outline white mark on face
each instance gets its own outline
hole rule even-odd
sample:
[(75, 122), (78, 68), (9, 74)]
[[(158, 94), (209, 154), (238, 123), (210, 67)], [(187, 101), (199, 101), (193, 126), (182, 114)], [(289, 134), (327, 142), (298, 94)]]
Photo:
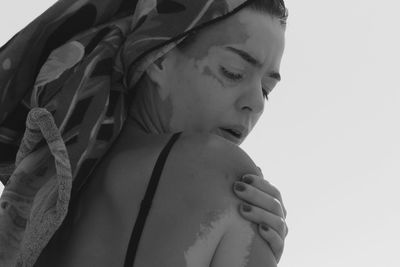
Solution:
[(196, 68), (203, 74), (201, 75), (206, 75), (210, 76), (215, 80), (218, 82), (218, 79), (213, 75), (209, 75), (212, 73), (207, 72), (207, 68), (209, 70), (212, 66), (216, 66), (218, 65), (218, 61), (219, 51), (218, 47), (214, 46), (213, 46), (209, 48), (207, 56), (206, 56), (202, 59), (196, 60), (195, 63)]
[[(211, 47), (208, 52), (208, 54), (201, 59), (190, 58), (186, 58), (184, 74), (182, 74), (179, 81), (175, 81), (176, 85), (169, 88), (165, 88), (163, 92), (160, 96), (163, 100), (164, 99), (171, 95), (172, 105), (172, 113), (169, 125), (170, 129), (175, 130), (187, 129), (186, 127), (190, 128), (186, 119), (191, 116), (194, 116), (193, 112), (199, 104), (197, 100), (201, 102), (197, 97), (199, 93), (204, 97), (208, 95), (208, 90), (218, 88), (220, 85), (216, 78), (208, 73), (209, 67), (216, 64), (216, 60), (213, 54), (215, 54), (214, 49), (216, 48)], [(196, 121), (195, 116), (190, 121)], [(184, 90), (189, 91), (190, 93), (182, 91)], [(180, 86), (180, 90), (176, 88)], [(201, 94), (199, 89), (197, 88), (201, 88)]]
[(216, 61), (217, 52), (217, 48), (214, 46), (213, 46), (209, 48), (208, 53), (204, 58), (195, 61), (195, 63), (196, 67), (202, 71), (203, 71), (205, 67), (210, 65), (214, 65)]
[[(193, 245), (188, 248), (184, 253), (186, 264), (187, 267), (200, 267), (209, 266), (214, 256), (218, 257), (215, 253), (222, 238), (227, 238), (226, 242), (223, 242), (224, 251), (230, 251), (229, 258), (224, 255), (218, 255), (220, 257), (224, 257), (224, 261), (228, 266), (235, 267), (244, 267), (248, 262), (248, 257), (250, 253), (250, 246), (254, 236), (254, 232), (248, 223), (238, 215), (234, 207), (231, 207), (216, 216), (216, 218), (209, 222), (201, 224), (197, 237)], [(234, 232), (223, 237), (225, 231), (229, 226)]]

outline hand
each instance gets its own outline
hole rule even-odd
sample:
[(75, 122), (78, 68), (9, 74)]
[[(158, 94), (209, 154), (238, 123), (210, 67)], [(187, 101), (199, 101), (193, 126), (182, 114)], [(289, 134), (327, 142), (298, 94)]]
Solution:
[(288, 228), (285, 221), (286, 215), (286, 210), (283, 204), (279, 190), (267, 181), (263, 179), (263, 176), (260, 172), (260, 176), (249, 174), (244, 175), (241, 180), (234, 183), (234, 193), (246, 203), (240, 204), (240, 212), (244, 218), (254, 223), (258, 224), (259, 233), (264, 240), (266, 240), (271, 248), (277, 262), (279, 261), (283, 252), (285, 238), (288, 232)]

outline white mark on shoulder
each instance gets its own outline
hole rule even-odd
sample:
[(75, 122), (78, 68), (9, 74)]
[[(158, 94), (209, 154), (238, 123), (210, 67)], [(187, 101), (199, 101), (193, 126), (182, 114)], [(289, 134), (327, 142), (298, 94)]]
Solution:
[(233, 231), (235, 232), (234, 242), (228, 242), (224, 244), (224, 249), (230, 252), (228, 266), (235, 267), (242, 267), (246, 266), (250, 252), (250, 247), (254, 236), (254, 232), (247, 221), (241, 218), (238, 219), (238, 213), (235, 209), (235, 207), (231, 207), (228, 209), (224, 210), (217, 214), (214, 213), (210, 218), (209, 221), (201, 224), (194, 244), (187, 249), (184, 253), (186, 264), (187, 267), (201, 267), (210, 266), (211, 262), (224, 233), (228, 226), (233, 227)]

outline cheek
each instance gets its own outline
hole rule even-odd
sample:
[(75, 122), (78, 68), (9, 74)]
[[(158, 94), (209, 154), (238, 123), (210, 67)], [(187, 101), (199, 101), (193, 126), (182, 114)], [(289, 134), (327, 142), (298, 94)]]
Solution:
[(199, 78), (199, 82), (201, 83), (201, 86), (206, 93), (210, 94), (214, 94), (216, 95), (220, 93), (224, 93), (226, 89), (226, 85), (225, 85), (223, 80), (218, 74), (219, 64), (217, 60), (217, 56), (213, 54), (213, 49), (211, 48), (208, 56), (200, 60), (197, 60), (194, 65), (194, 69), (195, 69)]
[(223, 83), (205, 62), (201, 64), (195, 63), (193, 60), (192, 64), (188, 64), (177, 70), (178, 75), (176, 81), (172, 86), (170, 96), (172, 107), (170, 126), (171, 129), (176, 130), (184, 129), (189, 126), (198, 125), (205, 126), (202, 124), (212, 123), (224, 108), (223, 100), (225, 99), (225, 95)]
[(177, 87), (179, 87), (179, 90), (177, 90), (177, 97), (183, 97), (188, 98), (186, 99), (195, 103), (198, 101), (209, 100), (218, 96), (218, 94), (223, 94), (226, 89), (222, 80), (218, 75), (215, 70), (215, 63), (213, 59), (206, 58), (201, 60), (192, 60), (186, 65), (182, 68), (179, 76), (180, 80), (177, 81)]

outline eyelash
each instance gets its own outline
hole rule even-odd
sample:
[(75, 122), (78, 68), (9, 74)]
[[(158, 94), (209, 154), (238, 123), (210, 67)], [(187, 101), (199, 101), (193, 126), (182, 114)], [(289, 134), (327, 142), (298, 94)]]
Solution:
[[(234, 81), (237, 81), (244, 77), (240, 74), (234, 73), (229, 71), (225, 68), (222, 66), (221, 65), (221, 70), (225, 77)], [(269, 100), (268, 95), (268, 90), (262, 88), (262, 92), (264, 97), (267, 101)]]

